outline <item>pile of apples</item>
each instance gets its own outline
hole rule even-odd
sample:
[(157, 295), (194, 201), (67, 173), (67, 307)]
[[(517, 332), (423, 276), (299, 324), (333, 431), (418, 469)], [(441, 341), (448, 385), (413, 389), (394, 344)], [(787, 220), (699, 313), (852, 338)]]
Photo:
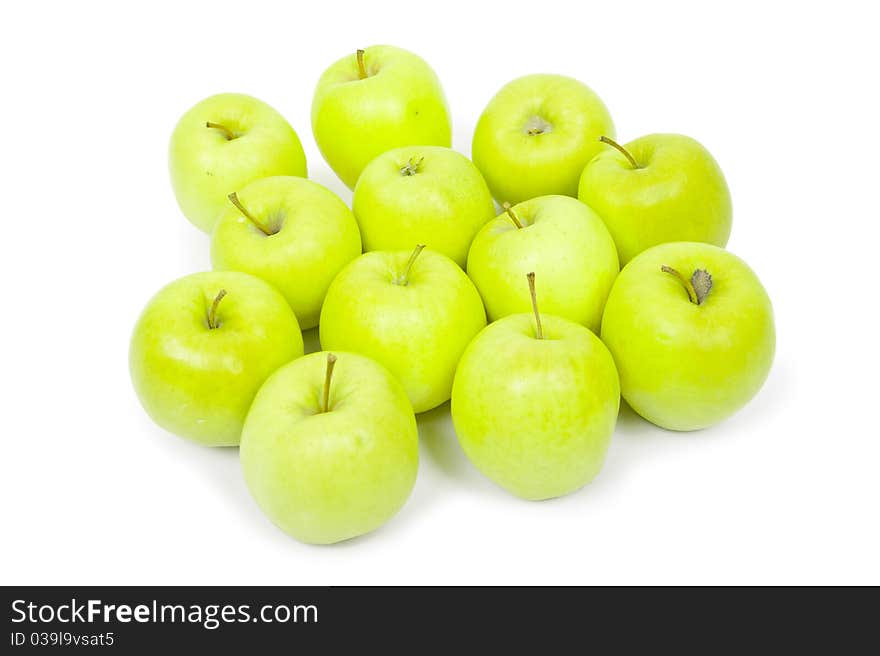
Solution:
[[(329, 67), (317, 83), (311, 117), (314, 136), (327, 163), (354, 192), (352, 210), (331, 191), (308, 179), (304, 152), (296, 133), (276, 110), (250, 96), (222, 93), (198, 103), (179, 120), (170, 142), (170, 176), (181, 210), (194, 225), (211, 234), (212, 271), (189, 275), (165, 286), (147, 305), (133, 330), (129, 366), (135, 390), (148, 414), (166, 430), (208, 446), (239, 446), (245, 481), (261, 509), (283, 530), (306, 543), (332, 543), (373, 531), (397, 513), (411, 493), (419, 466), (416, 415), (451, 400), (451, 417), (463, 451), (481, 472), (516, 496), (537, 501), (581, 489), (600, 472), (617, 419), (621, 395), (638, 414), (662, 428), (681, 431), (702, 429), (726, 418), (752, 399), (766, 379), (774, 356), (775, 332), (771, 302), (757, 277), (743, 261), (725, 250), (733, 213), (728, 188), (717, 162), (697, 141), (681, 135), (655, 134), (618, 145), (609, 111), (594, 92), (579, 81), (558, 75), (529, 75), (507, 84), (490, 100), (475, 129), (471, 161), (451, 149), (451, 118), (438, 77), (423, 59), (397, 47), (375, 46), (346, 56)], [(317, 326), (323, 351), (304, 356), (302, 330)]]

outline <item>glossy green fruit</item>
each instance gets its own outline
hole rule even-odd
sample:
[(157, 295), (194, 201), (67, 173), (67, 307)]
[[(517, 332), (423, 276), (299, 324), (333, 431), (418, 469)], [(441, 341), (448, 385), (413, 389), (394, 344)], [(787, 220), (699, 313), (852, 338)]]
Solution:
[(727, 243), (732, 223), (732, 208), (730, 194), (722, 171), (712, 156), (701, 144), (687, 136), (674, 134), (655, 134), (639, 138), (622, 146), (633, 160), (609, 145), (585, 167), (580, 179), (578, 197), (597, 212), (604, 221), (616, 243), (621, 263), (625, 264), (643, 250), (662, 243), (677, 241), (698, 241), (724, 247)]
[(354, 192), (353, 207), (364, 241), (365, 250), (408, 250), (415, 244), (424, 243), (433, 250), (452, 259), (464, 269), (470, 244), (478, 230), (495, 215), (495, 207), (488, 189), (479, 171), (469, 159), (451, 149), (435, 146), (409, 146), (389, 151), (375, 158), (362, 172)]
[(415, 54), (394, 46), (380, 45), (367, 48), (363, 51), (361, 65), (354, 52), (333, 63), (320, 77), (313, 100), (311, 114), (314, 137), (325, 160), (348, 187), (353, 189), (361, 172), (373, 158), (393, 148), (410, 145), (433, 145), (449, 147), (451, 143), (451, 122), (445, 97), (438, 77), (428, 64)]
[(613, 136), (614, 126), (609, 113), (601, 99), (588, 87), (577, 80), (563, 76), (538, 74), (519, 78), (505, 85), (491, 100), (480, 117), (475, 130), (472, 145), (473, 161), (484, 175), (493, 196), (499, 203), (507, 202), (514, 204), (543, 195), (577, 196), (578, 181), (585, 166), (603, 147), (598, 138), (604, 134)]
[(759, 391), (771, 368), (775, 347), (775, 330), (771, 302), (759, 279), (740, 258), (716, 246), (692, 242), (676, 242), (653, 247), (638, 255), (622, 270), (610, 293), (603, 318), (601, 336), (615, 358), (620, 375), (622, 394), (632, 408), (644, 418), (664, 428), (683, 431), (701, 429), (722, 421), (746, 404)]
[(418, 468), (418, 435), (414, 414), (402, 387), (385, 369), (365, 357), (348, 353), (333, 353), (336, 360), (327, 386), (328, 353), (312, 353), (281, 368), (260, 388), (243, 429), (240, 454), (245, 481), (259, 506), (277, 526), (300, 541), (325, 545), (361, 535), (380, 527), (401, 509), (413, 488)]
[(296, 318), (282, 295), (268, 284), (251, 275), (235, 272), (203, 272), (190, 275), (168, 284), (150, 300), (137, 322), (130, 343), (129, 359), (132, 382), (142, 405), (154, 421), (164, 429), (202, 444), (213, 446), (233, 446), (238, 444), (244, 419), (256, 392), (268, 376), (280, 366), (303, 354), (303, 341)]
[(346, 267), (333, 282), (327, 294), (320, 320), (320, 341), (324, 349), (356, 352), (372, 358), (388, 369), (402, 384), (416, 412), (426, 411), (449, 399), (456, 366), (467, 344), (486, 324), (485, 311), (478, 292), (464, 272), (451, 259), (427, 249), (419, 255), (419, 248), (413, 253), (406, 251), (376, 251), (364, 254)]
[(587, 206), (575, 199), (564, 196), (542, 196), (513, 206), (483, 227), (474, 240), (468, 257), (467, 270), (482, 296), (490, 322), (511, 314), (530, 311), (529, 291), (523, 284), (523, 271), (534, 271), (542, 284), (542, 310), (582, 324), (598, 333), (605, 301), (619, 269), (614, 243), (601, 219)]
[(211, 260), (216, 270), (236, 270), (252, 274), (268, 282), (284, 295), (296, 315), (302, 329), (316, 327), (326, 291), (336, 274), (349, 262), (361, 254), (360, 234), (353, 215), (344, 202), (329, 190), (304, 178), (283, 176), (266, 178), (252, 182), (237, 192), (225, 211), (217, 222), (211, 239)]
[(555, 316), (541, 313), (543, 339), (536, 338), (535, 317), (530, 314), (511, 315), (491, 324), (475, 338), (461, 358), (453, 385), (451, 412), (459, 442), (470, 460), (486, 476), (515, 495), (526, 499), (539, 500), (571, 493), (592, 480), (601, 470), (616, 422), (620, 399), (618, 378), (611, 355), (595, 334), (581, 325)]
[(284, 175), (305, 177), (307, 173), (305, 156), (297, 134), (280, 114), (266, 103), (245, 94), (224, 93), (209, 97), (192, 107), (178, 122), (171, 137), (169, 149), (169, 164), (172, 186), (180, 208), (189, 221), (205, 232), (211, 232), (217, 219), (228, 206), (227, 195), (242, 188), (254, 180), (269, 176)]

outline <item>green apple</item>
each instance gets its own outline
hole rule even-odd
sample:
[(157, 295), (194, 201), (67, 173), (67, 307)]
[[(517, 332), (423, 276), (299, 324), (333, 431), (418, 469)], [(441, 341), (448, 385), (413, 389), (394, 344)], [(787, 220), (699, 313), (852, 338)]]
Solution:
[(402, 384), (416, 412), (426, 411), (449, 399), (456, 365), (467, 344), (486, 324), (485, 311), (478, 292), (464, 272), (450, 258), (419, 246), (411, 253), (404, 251), (376, 251), (364, 254), (343, 269), (330, 286), (322, 310), (319, 328), (321, 345), (325, 350), (357, 352), (372, 358), (387, 368)]
[(303, 354), (303, 340), (296, 318), (282, 295), (262, 280), (240, 272), (201, 272), (184, 277), (167, 285), (150, 300), (137, 322), (130, 343), (129, 359), (132, 382), (143, 407), (156, 423), (172, 433), (209, 446), (233, 446), (238, 444), (244, 419), (256, 392), (268, 376), (280, 366)]
[(353, 195), (353, 209), (363, 237), (365, 250), (402, 250), (422, 242), (430, 244), (431, 249), (449, 257), (464, 268), (470, 244), (478, 230), (495, 215), (495, 207), (487, 186), (479, 171), (470, 160), (453, 150), (438, 146), (408, 146), (387, 151), (370, 162), (359, 178)]
[(603, 134), (613, 136), (614, 126), (606, 106), (590, 88), (574, 79), (558, 75), (537, 74), (519, 78), (507, 84), (491, 100), (478, 121), (472, 143), (472, 159), (484, 176), (495, 199), (513, 204), (539, 196), (559, 194), (573, 197), (577, 195), (578, 181), (584, 166), (602, 149), (598, 139)]
[(212, 96), (193, 106), (178, 122), (171, 137), (169, 151), (169, 167), (173, 189), (182, 212), (196, 226), (206, 232), (211, 232), (215, 222), (227, 205), (227, 195), (260, 178), (277, 175), (307, 176), (306, 160), (298, 135), (280, 114), (266, 103), (245, 94), (224, 93)]
[(404, 390), (389, 372), (368, 358), (348, 353), (327, 354), (319, 351), (292, 362), (276, 371), (260, 389), (247, 416), (242, 435), (240, 453), (245, 480), (258, 505), (278, 527), (302, 542), (321, 544), (333, 543), (373, 531), (394, 516), (403, 506), (413, 488), (418, 468), (418, 436), (415, 418)]
[(662, 243), (677, 241), (699, 241), (725, 247), (731, 230), (732, 210), (730, 194), (722, 171), (710, 153), (699, 143), (690, 137), (674, 134), (655, 134), (642, 137), (622, 146), (605, 136), (602, 140), (609, 146), (586, 165), (580, 179), (578, 197), (601, 216), (615, 241), (622, 265), (646, 249)]
[(702, 243), (680, 242), (654, 246), (634, 258), (620, 273), (608, 298), (602, 323), (601, 336), (613, 355), (620, 373), (622, 394), (632, 408), (644, 418), (664, 428), (682, 431), (701, 429), (721, 421), (745, 405), (759, 390), (770, 371), (775, 349), (775, 331), (771, 303), (758, 278), (742, 260), (721, 248)]
[[(620, 398), (618, 376), (610, 353), (595, 334), (581, 325), (554, 315), (538, 313), (536, 302), (533, 307), (534, 315), (526, 313), (510, 315), (489, 325), (467, 347), (456, 372), (452, 394), (451, 414), (458, 439), (466, 455), (483, 474), (518, 497), (537, 500), (565, 495), (590, 482), (601, 470), (616, 422)], [(529, 274), (530, 287), (534, 290), (534, 274)]]
[(214, 268), (220, 270), (236, 270), (252, 274), (268, 282), (284, 295), (294, 312), (303, 330), (316, 326), (325, 294), (334, 277), (349, 262), (361, 254), (361, 242), (357, 224), (350, 210), (335, 194), (318, 184), (300, 177), (278, 176), (254, 181), (229, 197), (228, 209), (221, 215), (212, 234), (211, 257)]
[(352, 53), (331, 65), (320, 78), (314, 95), (311, 114), (313, 133), (323, 157), (345, 184), (353, 189), (362, 171), (373, 158), (391, 149), (408, 145), (435, 145), (447, 147), (451, 145), (451, 123), (447, 103), (438, 77), (429, 65), (415, 54), (394, 46), (378, 45)]
[(507, 204), (505, 212), (485, 225), (473, 241), (467, 261), (467, 271), (482, 296), (490, 322), (511, 314), (527, 312), (530, 306), (528, 289), (522, 284), (522, 270), (533, 270), (542, 282), (542, 310), (582, 324), (597, 333), (599, 328), (604, 304), (619, 269), (618, 259), (613, 241), (602, 221), (590, 208), (572, 197), (554, 195), (538, 197), (511, 207)]

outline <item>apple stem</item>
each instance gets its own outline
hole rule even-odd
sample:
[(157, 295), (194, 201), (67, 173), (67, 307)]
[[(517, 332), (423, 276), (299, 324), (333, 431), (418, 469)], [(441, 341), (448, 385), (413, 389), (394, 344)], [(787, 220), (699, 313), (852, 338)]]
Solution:
[(661, 271), (672, 275), (678, 279), (686, 291), (690, 302), (696, 304), (697, 302), (695, 292), (691, 283), (679, 272), (675, 269), (666, 265), (661, 265)]
[(530, 271), (527, 276), (530, 292), (532, 306), (536, 321), (536, 339), (544, 339), (541, 320), (537, 304), (535, 282), (535, 273)]
[(359, 79), (363, 80), (369, 76), (366, 70), (364, 59), (365, 51), (362, 49), (358, 49), (356, 52), (356, 56), (359, 75)]
[(394, 283), (399, 285), (406, 286), (408, 283), (408, 278), (411, 269), (415, 261), (425, 246), (424, 244), (418, 244), (410, 256), (407, 262), (403, 273), (394, 280)]
[(514, 212), (510, 203), (505, 201), (502, 206), (506, 213), (515, 225), (517, 229), (521, 229), (524, 227)]
[(206, 124), (206, 128), (216, 129), (221, 131), (226, 139), (231, 141), (235, 139), (236, 135), (228, 128), (224, 125), (208, 121)]
[(623, 154), (628, 160), (634, 169), (638, 169), (642, 168), (631, 154), (621, 145), (609, 137), (601, 136), (599, 140), (604, 143), (613, 147)]
[(419, 171), (424, 159), (423, 155), (417, 159), (414, 155), (408, 160), (407, 164), (400, 168), (401, 175), (406, 176), (411, 176), (416, 175)]
[(325, 413), (329, 412), (329, 404), (331, 380), (335, 364), (338, 357), (331, 353), (328, 353), (327, 357), (325, 377), (323, 392), (322, 408), (322, 412)]
[(219, 304), (223, 298), (227, 295), (227, 291), (225, 289), (221, 289), (217, 294), (214, 299), (208, 312), (207, 321), (209, 329), (215, 329), (219, 327), (219, 323), (217, 321), (217, 311)]
[(237, 196), (237, 192), (231, 192), (227, 197), (232, 204), (238, 209), (240, 213), (259, 229), (267, 236), (274, 234), (268, 227), (254, 217), (243, 205)]
[(686, 291), (690, 302), (698, 306), (703, 304), (712, 288), (713, 284), (712, 276), (704, 269), (696, 269), (693, 273), (690, 279), (685, 278), (682, 274), (675, 269), (666, 265), (661, 265), (661, 271), (672, 275), (678, 279)]

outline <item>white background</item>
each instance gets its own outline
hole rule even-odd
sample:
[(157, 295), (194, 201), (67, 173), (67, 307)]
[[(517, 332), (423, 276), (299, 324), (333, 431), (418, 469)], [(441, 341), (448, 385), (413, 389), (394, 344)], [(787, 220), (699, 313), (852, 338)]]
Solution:
[[(0, 306), (2, 413), (0, 582), (41, 584), (682, 583), (880, 583), (878, 380), (878, 194), (880, 155), (876, 22), (868, 14), (870, 2), (803, 3), (557, 2), (233, 2), (186, 3), (15, 3), (6, 8), (0, 42), (0, 157), (3, 184)], [(302, 546), (264, 519), (246, 492), (234, 449), (212, 450), (187, 443), (152, 425), (135, 399), (127, 372), (127, 339), (147, 298), (170, 279), (209, 268), (208, 239), (181, 216), (169, 186), (166, 158), (167, 139), (180, 113), (207, 95), (223, 91), (249, 92), (277, 107), (297, 130), (306, 149), (311, 177), (350, 201), (351, 195), (322, 161), (310, 132), (309, 111), (314, 84), (325, 66), (349, 51), (377, 43), (394, 43), (425, 56), (441, 77), (454, 114), (454, 146), (467, 154), (478, 114), (499, 86), (524, 73), (553, 72), (577, 76), (606, 100), (623, 141), (657, 130), (688, 133), (702, 141), (721, 162), (734, 196), (735, 218), (730, 248), (754, 267), (774, 300), (778, 334), (777, 359), (766, 386), (745, 410), (716, 428), (693, 434), (664, 433), (624, 410), (604, 471), (592, 485), (566, 498), (537, 504), (513, 499), (482, 478), (465, 459), (450, 428), (447, 405), (420, 419), (421, 467), (414, 494), (400, 515), (371, 536), (330, 547)]]

